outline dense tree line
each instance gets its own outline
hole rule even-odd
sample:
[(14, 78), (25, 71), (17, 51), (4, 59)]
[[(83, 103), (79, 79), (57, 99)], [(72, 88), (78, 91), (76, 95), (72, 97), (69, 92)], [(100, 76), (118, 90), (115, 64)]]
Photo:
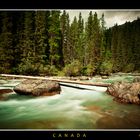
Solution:
[(59, 11), (1, 11), (0, 14), (0, 73), (12, 73), (16, 74), (37, 75), (65, 75), (69, 76), (86, 75), (92, 76), (96, 74), (109, 74), (113, 72), (127, 72), (140, 71), (140, 18), (132, 22), (126, 22), (125, 24), (117, 26), (117, 24), (110, 28), (106, 28), (105, 18), (103, 13), (100, 19), (95, 11), (93, 14), (90, 10), (87, 21), (84, 21), (81, 13), (79, 13), (79, 17), (74, 17), (73, 21), (70, 21), (69, 14), (64, 10), (63, 12)]

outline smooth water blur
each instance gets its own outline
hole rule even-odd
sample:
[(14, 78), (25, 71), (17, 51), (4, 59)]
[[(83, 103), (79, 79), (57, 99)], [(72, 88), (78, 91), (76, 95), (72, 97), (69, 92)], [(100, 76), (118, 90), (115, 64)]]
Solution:
[(123, 74), (115, 73), (117, 74), (111, 74), (113, 75), (109, 76), (110, 77), (106, 79), (102, 79), (101, 76), (97, 76), (93, 77), (90, 81), (94, 82), (98, 82), (111, 83), (119, 81), (130, 82), (132, 82), (135, 77), (135, 76), (130, 75), (132, 74), (127, 74), (123, 73), (125, 74), (121, 73)]
[[(11, 93), (4, 94), (5, 100), (0, 101), (0, 129), (8, 128), (13, 129), (11, 128), (46, 129), (83, 129), (118, 128), (140, 128), (140, 120), (139, 122), (140, 114), (140, 110), (139, 106), (135, 105), (121, 104), (113, 101), (113, 97), (103, 92), (96, 91), (92, 90), (83, 90), (62, 86), (62, 90), (61, 94), (56, 95), (52, 96), (36, 97), (29, 96), (19, 95), (13, 92)], [(14, 86), (21, 82), (18, 80), (4, 81), (0, 80), (1, 88), (5, 86)]]

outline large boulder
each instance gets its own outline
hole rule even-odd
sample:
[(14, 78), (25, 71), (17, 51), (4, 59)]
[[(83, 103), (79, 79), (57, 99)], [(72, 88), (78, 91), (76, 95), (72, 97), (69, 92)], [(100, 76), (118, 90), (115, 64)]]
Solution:
[(140, 104), (140, 82), (131, 83), (117, 82), (118, 83), (111, 84), (107, 89), (107, 93), (115, 97), (114, 100), (122, 103), (129, 103)]
[(58, 94), (60, 94), (61, 88), (59, 84), (59, 83), (53, 81), (43, 80), (26, 80), (22, 82), (14, 88), (14, 90), (17, 94), (26, 95), (41, 96), (48, 96)]

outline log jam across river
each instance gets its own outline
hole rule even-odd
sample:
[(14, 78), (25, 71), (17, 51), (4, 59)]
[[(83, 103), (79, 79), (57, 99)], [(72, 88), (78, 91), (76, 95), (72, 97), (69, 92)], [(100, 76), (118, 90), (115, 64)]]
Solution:
[(12, 80), (0, 80), (0, 89), (11, 89), (11, 92), (9, 93), (2, 94), (0, 100), (0, 129), (12, 129), (16, 128), (16, 129), (20, 128), (25, 129), (118, 129), (128, 129), (126, 128), (135, 129), (140, 129), (140, 106), (132, 104), (123, 104), (113, 101), (113, 97), (107, 94), (103, 91), (97, 90), (86, 90), (78, 89), (61, 85), (61, 89), (62, 89), (61, 93), (53, 96), (48, 96), (38, 97), (19, 95), (12, 91), (13, 87), (14, 86), (21, 82), (21, 80), (14, 79)]

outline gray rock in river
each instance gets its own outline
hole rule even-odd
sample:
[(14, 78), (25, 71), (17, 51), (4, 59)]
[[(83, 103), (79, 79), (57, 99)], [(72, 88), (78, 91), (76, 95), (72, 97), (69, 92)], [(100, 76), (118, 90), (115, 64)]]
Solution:
[(3, 100), (1, 101), (7, 100), (7, 96), (3, 96), (3, 95), (8, 93), (12, 93), (14, 91), (11, 89), (0, 89), (0, 100)]
[(140, 76), (138, 76), (134, 78), (133, 82), (140, 82)]
[(130, 83), (120, 82), (116, 82), (118, 83), (111, 84), (107, 89), (107, 93), (114, 96), (115, 97), (114, 100), (122, 103), (129, 103), (140, 104), (140, 82)]
[(102, 79), (109, 79), (109, 77), (107, 76), (101, 76)]
[(53, 81), (43, 80), (26, 80), (22, 82), (14, 88), (14, 90), (17, 94), (26, 95), (41, 96), (49, 96), (57, 94), (60, 94), (61, 88), (59, 84), (59, 83)]

